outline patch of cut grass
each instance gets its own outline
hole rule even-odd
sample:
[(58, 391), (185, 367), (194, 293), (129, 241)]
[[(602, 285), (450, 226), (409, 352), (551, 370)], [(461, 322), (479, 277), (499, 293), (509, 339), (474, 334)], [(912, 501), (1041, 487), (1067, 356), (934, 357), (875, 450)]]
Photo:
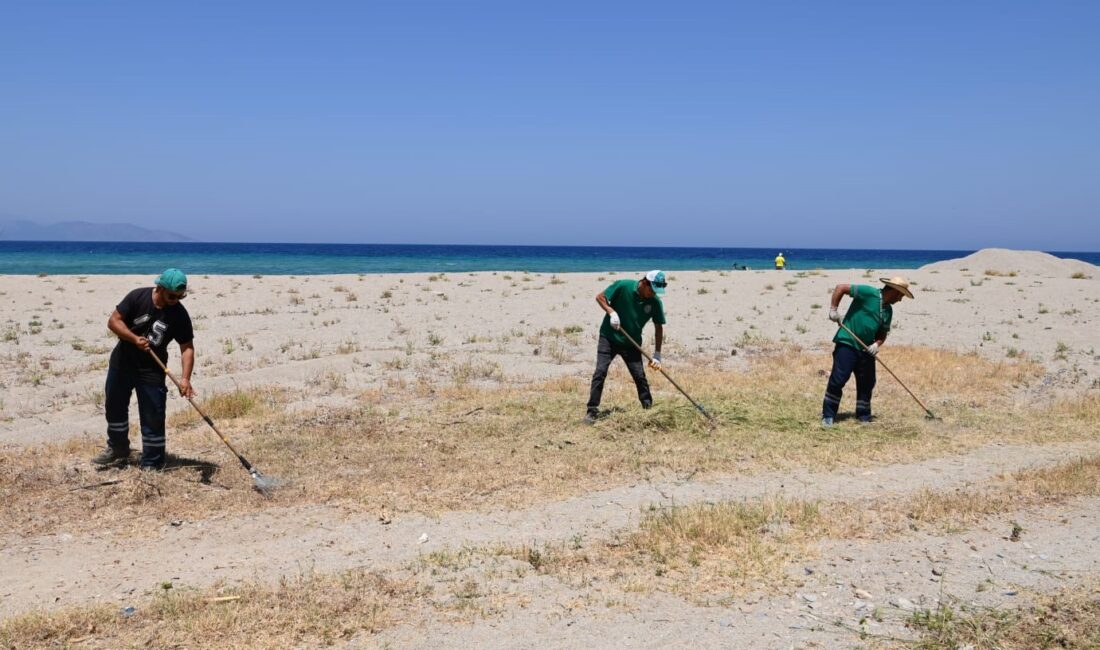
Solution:
[[(446, 379), (442, 382), (420, 377), (403, 389), (379, 388), (359, 393), (351, 406), (284, 412), (278, 392), (253, 394), (258, 406), (239, 396), (208, 408), (219, 428), (260, 471), (289, 481), (271, 500), (258, 501), (238, 463), (188, 407), (168, 429), (169, 452), (183, 456), (188, 467), (147, 477), (131, 470), (100, 473), (72, 460), (93, 456), (97, 442), (81, 441), (49, 446), (34, 456), (0, 449), (0, 496), (8, 507), (0, 515), (0, 526), (17, 534), (130, 525), (139, 530), (154, 529), (148, 523), (303, 504), (334, 503), (370, 508), (384, 502), (394, 512), (516, 507), (646, 480), (807, 466), (815, 468), (911, 461), (991, 443), (1045, 442), (1089, 437), (1097, 422), (1095, 402), (1078, 400), (1041, 407), (1016, 403), (1014, 391), (1041, 371), (1035, 364), (1002, 362), (939, 351), (898, 347), (890, 349), (891, 365), (943, 420), (928, 422), (908, 395), (885, 376), (881, 377), (874, 401), (878, 420), (869, 427), (843, 421), (828, 431), (817, 426), (829, 354), (793, 349), (750, 357), (746, 372), (725, 371), (710, 358), (683, 357), (668, 371), (718, 421), (713, 427), (660, 376), (651, 376), (655, 407), (642, 410), (623, 364), (612, 365), (602, 405), (612, 413), (592, 427), (582, 423), (589, 382), (582, 374), (539, 382), (484, 385), (468, 380), (486, 374), (474, 365), (456, 371), (468, 381), (453, 381), (448, 364), (424, 371)], [(85, 487), (115, 477), (122, 483), (94, 488)], [(225, 471), (210, 472), (202, 463), (215, 463)]]

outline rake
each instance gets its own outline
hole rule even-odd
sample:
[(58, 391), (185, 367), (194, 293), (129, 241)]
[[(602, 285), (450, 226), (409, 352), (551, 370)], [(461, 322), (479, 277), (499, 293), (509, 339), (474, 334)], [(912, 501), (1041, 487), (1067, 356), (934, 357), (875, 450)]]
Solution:
[[(928, 408), (905, 384), (886, 364), (883, 360), (876, 355), (872, 355), (877, 362), (892, 376), (921, 407), (925, 412), (927, 419), (936, 419), (936, 417)], [(838, 321), (838, 325), (852, 336), (866, 351), (870, 348), (850, 329), (842, 322)]]
[[(186, 397), (190, 404), (221, 440), (238, 459), (253, 481), (253, 488), (265, 496), (271, 496), (271, 492), (281, 484), (280, 480), (274, 477), (265, 476), (234, 448), (230, 442), (218, 429), (211, 418), (207, 415), (191, 397)], [(182, 394), (182, 389), (179, 382), (164, 363), (156, 355), (150, 348), (148, 352)]]
[[(678, 384), (663, 368), (658, 366), (656, 369), (664, 375), (673, 386), (686, 397), (696, 409), (705, 416), (711, 424), (716, 424), (715, 419)], [(653, 360), (651, 356), (623, 329), (617, 330), (652, 364)]]

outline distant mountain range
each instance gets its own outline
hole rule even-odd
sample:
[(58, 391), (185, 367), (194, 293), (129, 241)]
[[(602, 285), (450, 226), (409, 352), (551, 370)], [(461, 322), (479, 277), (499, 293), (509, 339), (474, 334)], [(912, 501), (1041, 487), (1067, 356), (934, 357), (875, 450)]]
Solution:
[(27, 220), (13, 219), (0, 220), (0, 240), (37, 241), (112, 241), (185, 242), (194, 240), (181, 234), (169, 231), (149, 229), (126, 223), (94, 223), (82, 221), (74, 221), (42, 224)]

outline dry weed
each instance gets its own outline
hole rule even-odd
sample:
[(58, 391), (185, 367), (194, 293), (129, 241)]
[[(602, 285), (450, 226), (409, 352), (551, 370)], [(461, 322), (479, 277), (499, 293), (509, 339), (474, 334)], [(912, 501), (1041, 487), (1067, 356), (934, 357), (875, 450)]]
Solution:
[[(260, 415), (260, 409), (266, 414), (280, 409), (280, 404), (284, 402), (288, 392), (274, 387), (262, 387), (245, 389), (238, 388), (231, 391), (196, 397), (194, 402), (217, 424), (223, 420), (240, 418), (251, 415)], [(166, 424), (169, 429), (203, 424), (201, 419), (195, 411), (189, 407), (185, 410), (177, 412), (168, 417)]]
[(924, 524), (931, 525), (946, 531), (961, 530), (990, 516), (1063, 502), (1071, 498), (1100, 495), (1100, 456), (1044, 468), (1025, 470), (1005, 475), (985, 484), (948, 491), (923, 490), (906, 498), (879, 500), (854, 507), (850, 504), (840, 504), (827, 508), (831, 535), (850, 537), (872, 535), (897, 534)]
[(945, 650), (959, 648), (996, 648), (1004, 650), (1029, 650), (1051, 648), (1100, 648), (1100, 587), (1063, 588), (1054, 594), (1039, 596), (1032, 604), (1016, 609), (1004, 609), (975, 607), (960, 603), (942, 603), (935, 608), (916, 612), (909, 620), (909, 626), (920, 634), (920, 640), (903, 646), (920, 650)]
[(538, 549), (524, 547), (504, 551), (512, 557), (530, 562), (535, 569), (566, 578), (598, 577), (635, 590), (642, 584), (647, 589), (674, 593), (705, 603), (755, 590), (767, 592), (782, 588), (790, 579), (789, 565), (810, 560), (817, 554), (816, 543), (824, 539), (869, 537), (874, 539), (903, 534), (919, 526), (930, 526), (947, 531), (961, 530), (991, 516), (1063, 502), (1071, 498), (1100, 495), (1100, 456), (1042, 469), (1026, 470), (1000, 477), (985, 485), (940, 492), (928, 490), (913, 495), (855, 502), (807, 501), (773, 497), (744, 502), (704, 503), (685, 506), (654, 507), (644, 513), (637, 529), (613, 540), (584, 545), (555, 544)]
[(484, 385), (479, 379), (503, 380), (493, 364), (454, 366), (449, 384), (422, 376), (399, 392), (362, 392), (357, 406), (288, 413), (280, 408), (287, 393), (264, 388), (236, 391), (201, 401), (230, 441), (264, 472), (290, 481), (270, 502), (258, 499), (236, 461), (193, 413), (179, 413), (169, 431), (169, 451), (179, 455), (175, 467), (161, 476), (140, 477), (132, 470), (96, 472), (84, 460), (96, 451), (90, 443), (50, 444), (34, 454), (0, 450), (0, 496), (8, 506), (0, 516), (0, 525), (18, 535), (133, 523), (134, 528), (151, 529), (150, 522), (309, 503), (338, 503), (375, 510), (433, 512), (484, 507), (514, 507), (648, 479), (801, 466), (815, 467), (907, 461), (971, 448), (989, 442), (1036, 442), (1087, 437), (1100, 416), (1096, 397), (1055, 404), (1045, 411), (1013, 403), (1013, 392), (1039, 373), (1035, 364), (1002, 362), (932, 350), (896, 347), (891, 363), (944, 419), (929, 423), (901, 389), (882, 376), (875, 404), (879, 421), (866, 427), (847, 422), (826, 431), (816, 426), (829, 355), (791, 351), (755, 357), (743, 374), (688, 360), (669, 372), (718, 419), (713, 428), (660, 377), (652, 377), (657, 403), (647, 412), (640, 408), (625, 369), (614, 365), (604, 400), (612, 415), (591, 427), (581, 423), (588, 386), (587, 378), (567, 377), (529, 384)]
[(156, 596), (137, 601), (132, 615), (124, 615), (111, 605), (75, 607), (48, 614), (38, 613), (23, 614), (0, 622), (0, 648), (90, 647), (95, 648), (194, 647), (243, 648), (317, 646), (348, 640), (362, 633), (372, 634), (394, 623), (395, 612), (413, 601), (418, 593), (412, 581), (395, 581), (380, 574), (359, 570), (331, 575), (309, 575), (280, 580), (275, 586), (253, 582), (239, 586), (217, 586), (201, 590), (164, 589)]

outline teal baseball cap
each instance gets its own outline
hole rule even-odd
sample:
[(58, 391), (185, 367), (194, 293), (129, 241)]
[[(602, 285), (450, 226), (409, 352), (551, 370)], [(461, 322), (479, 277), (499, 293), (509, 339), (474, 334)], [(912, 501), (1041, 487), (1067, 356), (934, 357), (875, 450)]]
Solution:
[(186, 291), (187, 287), (187, 278), (183, 271), (176, 268), (168, 268), (155, 280), (157, 285), (169, 291), (177, 293)]
[(664, 294), (667, 283), (664, 272), (659, 270), (653, 270), (646, 273), (645, 279), (648, 280), (653, 289), (656, 294)]

